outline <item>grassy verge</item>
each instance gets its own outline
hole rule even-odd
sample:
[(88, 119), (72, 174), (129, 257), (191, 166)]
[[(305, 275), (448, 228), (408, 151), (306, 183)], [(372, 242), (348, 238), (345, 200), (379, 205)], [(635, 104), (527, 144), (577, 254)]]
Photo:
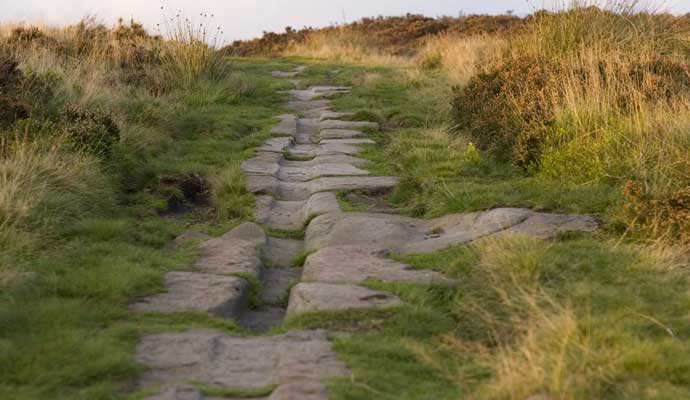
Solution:
[[(603, 222), (603, 230), (593, 235), (566, 235), (547, 242), (518, 237), (454, 248), (441, 253), (401, 258), (414, 267), (436, 269), (458, 280), (457, 286), (445, 288), (368, 282), (371, 287), (391, 291), (407, 301), (400, 309), (370, 313), (317, 314), (292, 320), (287, 326), (336, 330), (335, 348), (353, 369), (353, 378), (330, 383), (335, 399), (396, 398), (470, 398), (495, 399), (684, 398), (690, 396), (690, 382), (685, 379), (690, 342), (687, 314), (688, 257), (681, 229), (669, 236), (661, 226), (677, 228), (683, 217), (664, 200), (654, 201), (650, 190), (663, 189), (658, 185), (684, 186), (685, 178), (674, 175), (687, 156), (682, 133), (673, 129), (659, 139), (674, 138), (671, 152), (660, 151), (659, 143), (638, 149), (649, 121), (657, 120), (657, 128), (684, 122), (682, 107), (658, 121), (646, 106), (632, 107), (640, 112), (622, 117), (619, 109), (607, 120), (558, 116), (547, 129), (561, 129), (559, 142), (545, 146), (539, 163), (526, 167), (482, 144), (466, 124), (456, 128), (458, 112), (483, 114), (486, 141), (498, 140), (516, 105), (507, 100), (508, 114), (500, 117), (492, 104), (472, 97), (472, 76), (451, 77), (441, 69), (421, 70), (412, 63), (398, 67), (345, 65), (324, 61), (312, 67), (313, 83), (320, 80), (353, 87), (353, 93), (335, 100), (337, 110), (352, 111), (382, 123), (383, 131), (372, 136), (378, 142), (364, 153), (372, 173), (401, 176), (401, 185), (384, 200), (404, 214), (427, 217), (506, 206), (595, 215)], [(658, 217), (676, 218), (649, 231), (628, 218), (639, 211), (646, 222)], [(644, 189), (624, 184), (629, 172), (643, 174), (648, 180)], [(607, 88), (607, 96), (624, 96), (635, 90), (632, 83)], [(468, 96), (469, 107), (449, 109), (453, 96)], [(525, 81), (519, 74), (506, 73), (504, 87)], [(599, 170), (597, 179), (573, 179), (593, 169)], [(571, 111), (586, 112), (574, 103), (560, 104)], [(618, 166), (636, 162), (641, 161), (622, 175)], [(450, 81), (468, 83), (450, 92)], [(496, 77), (489, 72), (476, 78), (476, 82)], [(351, 210), (361, 209), (357, 204), (348, 204)], [(678, 194), (676, 205), (685, 204)]]
[[(271, 69), (291, 67), (284, 61), (218, 59), (216, 53), (195, 42), (194, 49), (200, 70), (184, 70), (185, 43), (176, 43), (175, 53), (144, 33), (136, 23), (111, 30), (88, 22), (62, 30), (0, 29), (3, 54), (1, 100), (18, 107), (14, 113), (0, 115), (0, 183), (0, 241), (2, 245), (0, 297), (0, 397), (16, 399), (125, 399), (141, 367), (133, 358), (134, 347), (140, 334), (205, 326), (243, 335), (235, 323), (198, 315), (130, 314), (127, 306), (138, 297), (160, 291), (166, 271), (188, 269), (196, 255), (193, 243), (172, 247), (171, 240), (188, 229), (217, 235), (252, 217), (253, 197), (245, 192), (238, 163), (251, 156), (251, 150), (267, 136), (272, 116), (281, 113), (282, 97), (276, 92), (286, 85), (270, 78)], [(130, 47), (129, 38), (141, 52), (157, 59), (128, 58), (118, 52)], [(111, 46), (111, 53), (100, 54), (101, 46)], [(74, 52), (70, 57), (60, 57), (61, 51)], [(164, 83), (156, 81), (162, 74), (167, 77)]]

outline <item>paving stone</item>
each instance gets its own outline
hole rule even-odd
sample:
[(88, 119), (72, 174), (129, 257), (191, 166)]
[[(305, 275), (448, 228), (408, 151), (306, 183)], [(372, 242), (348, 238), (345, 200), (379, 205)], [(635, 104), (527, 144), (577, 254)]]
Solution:
[(388, 254), (376, 248), (356, 245), (354, 246), (336, 246), (324, 248), (309, 256), (303, 268), (302, 281), (307, 282), (332, 283), (360, 283), (370, 279), (374, 279), (389, 282), (435, 283), (450, 282), (438, 272), (426, 270), (417, 270), (410, 266), (387, 258)]
[(292, 288), (287, 313), (288, 317), (314, 312), (333, 311), (341, 311), (361, 309), (378, 309), (398, 306), (403, 304), (397, 296), (387, 293), (353, 285), (330, 284), (324, 283), (301, 283)]
[(319, 135), (321, 139), (344, 139), (355, 138), (360, 137), (365, 135), (365, 133), (361, 131), (356, 130), (340, 129), (327, 129), (320, 131)]
[(279, 386), (271, 395), (267, 400), (325, 400), (329, 399), (329, 394), (324, 384), (317, 381), (303, 381)]
[(282, 115), (275, 118), (280, 120), (279, 124), (271, 129), (271, 134), (276, 135), (280, 135), (295, 136), (297, 132), (297, 124), (298, 118), (294, 115), (289, 114), (287, 115)]
[(304, 381), (320, 380), (348, 376), (349, 371), (332, 350), (325, 331), (292, 331), (280, 336), (266, 337), (233, 337), (217, 331), (197, 329), (179, 333), (162, 333), (143, 337), (137, 347), (136, 356), (137, 360), (150, 368), (141, 377), (139, 386), (148, 387), (192, 381), (224, 388), (243, 390), (252, 390)]
[(285, 182), (269, 176), (249, 175), (246, 180), (247, 190), (252, 193), (271, 194), (285, 200), (306, 200), (314, 194), (320, 192), (330, 191), (359, 190), (373, 192), (384, 192), (390, 190), (398, 184), (399, 179), (395, 177), (365, 176), (361, 177), (330, 177), (318, 178), (308, 182)]
[(264, 142), (262, 146), (258, 148), (258, 151), (271, 152), (281, 153), (293, 145), (294, 139), (291, 137), (275, 137), (268, 140)]
[(165, 284), (166, 292), (147, 297), (132, 305), (131, 309), (136, 312), (157, 312), (164, 313), (191, 312), (206, 313), (221, 317), (234, 318), (247, 306), (248, 283), (243, 279), (231, 276), (222, 276), (191, 272), (169, 272), (165, 278)]
[(303, 90), (295, 89), (288, 92), (291, 96), (299, 101), (309, 101), (325, 97), (329, 97), (338, 94), (349, 93), (351, 89), (347, 87), (323, 86), (317, 86), (307, 89)]
[(293, 100), (287, 103), (288, 108), (296, 111), (305, 113), (305, 115), (310, 116), (318, 117), (323, 111), (328, 111), (328, 107), (330, 106), (330, 101), (326, 99), (321, 99), (319, 100)]
[(356, 144), (332, 142), (326, 142), (328, 143), (314, 144), (302, 144), (289, 147), (289, 153), (295, 156), (302, 157), (311, 157), (329, 155), (336, 155), (340, 154), (351, 155), (356, 155), (362, 152), (362, 148)]
[(356, 114), (349, 112), (336, 112), (332, 111), (328, 110), (330, 111), (325, 111), (321, 112), (318, 118), (319, 121), (322, 121), (336, 119), (351, 116)]
[(323, 139), (318, 143), (323, 146), (331, 144), (377, 144), (373, 140), (364, 138), (347, 138), (343, 139)]
[(302, 166), (324, 164), (349, 164), (358, 166), (366, 165), (370, 163), (368, 160), (349, 155), (339, 154), (332, 155), (325, 155), (317, 156), (312, 159), (304, 161), (295, 161), (283, 160), (279, 163), (284, 166)]
[(525, 209), (499, 208), (484, 212), (451, 215), (433, 220), (424, 220), (386, 214), (364, 213), (332, 213), (320, 216), (313, 220), (306, 231), (306, 250), (315, 250), (331, 246), (353, 245), (374, 246), (404, 254), (433, 252), (455, 245), (466, 243), (494, 234), (504, 232), (519, 233), (546, 238), (565, 231), (594, 231), (597, 227), (596, 220), (588, 216), (573, 216), (538, 213)]
[(248, 275), (257, 279), (261, 279), (262, 267), (260, 254), (261, 248), (266, 245), (267, 239), (263, 229), (258, 225), (251, 223), (246, 223), (232, 230), (221, 237), (208, 240), (199, 245), (200, 256), (195, 265), (195, 270), (209, 274), (222, 275)]
[(379, 129), (379, 124), (374, 122), (360, 121), (353, 121), (331, 120), (326, 120), (319, 123), (320, 130), (331, 129)]

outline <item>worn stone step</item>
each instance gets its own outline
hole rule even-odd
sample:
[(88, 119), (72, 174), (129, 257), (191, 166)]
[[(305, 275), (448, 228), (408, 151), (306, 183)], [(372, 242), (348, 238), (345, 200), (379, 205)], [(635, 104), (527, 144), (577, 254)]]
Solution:
[(310, 196), (307, 200), (293, 201), (281, 201), (269, 196), (258, 196), (256, 202), (257, 206), (255, 215), (258, 222), (271, 228), (286, 230), (298, 230), (304, 228), (304, 223), (312, 217), (332, 212), (340, 211), (340, 207), (336, 195), (329, 192), (321, 192)]
[(386, 282), (405, 282), (425, 284), (434, 283), (447, 283), (451, 282), (438, 272), (426, 270), (417, 270), (410, 266), (387, 258), (388, 253), (374, 247), (356, 245), (352, 246), (334, 246), (324, 248), (310, 255), (307, 259), (303, 268), (302, 281), (307, 282), (329, 283), (336, 284), (350, 283), (355, 284), (364, 282), (370, 279), (380, 280)]
[(374, 122), (362, 121), (346, 121), (340, 120), (330, 119), (319, 122), (319, 130), (334, 129), (370, 129), (379, 130), (379, 124)]
[(246, 280), (237, 277), (216, 275), (192, 272), (169, 272), (165, 278), (165, 292), (144, 298), (132, 305), (130, 309), (136, 312), (148, 312), (171, 313), (190, 312), (203, 313), (224, 318), (235, 318), (247, 308), (249, 285)]
[(213, 330), (197, 329), (179, 333), (163, 333), (143, 336), (136, 350), (136, 359), (149, 368), (140, 377), (139, 386), (143, 388), (152, 387), (169, 387), (178, 385), (183, 382), (195, 382), (220, 388), (242, 390), (254, 390), (306, 381), (315, 381), (348, 376), (350, 372), (333, 351), (325, 331), (292, 331), (280, 336), (264, 337), (235, 337)]
[(319, 132), (319, 137), (322, 139), (348, 139), (361, 137), (366, 135), (364, 132), (356, 130), (344, 129), (324, 129)]
[(395, 295), (354, 285), (342, 284), (314, 283), (301, 283), (292, 288), (287, 313), (288, 318), (307, 313), (322, 312), (332, 312), (363, 309), (378, 309), (394, 307), (402, 305), (401, 300)]
[(298, 118), (297, 116), (290, 114), (276, 116), (275, 118), (281, 120), (276, 126), (271, 129), (271, 134), (275, 135), (286, 136), (291, 136), (293, 137), (297, 134)]
[(207, 240), (199, 245), (199, 257), (194, 266), (194, 271), (179, 271), (166, 274), (164, 285), (165, 291), (142, 299), (130, 307), (135, 312), (159, 312), (164, 313), (187, 312), (199, 312), (225, 318), (235, 318), (247, 308), (250, 287), (244, 277), (250, 277), (258, 280), (262, 278), (263, 267), (260, 253), (267, 240), (262, 228), (256, 224), (248, 223), (239, 226), (221, 237)]
[(246, 178), (247, 190), (252, 193), (270, 194), (284, 200), (306, 200), (313, 195), (320, 192), (333, 191), (345, 191), (358, 190), (372, 192), (385, 192), (390, 190), (398, 184), (399, 180), (397, 177), (375, 176), (349, 177), (329, 177), (319, 178), (306, 182), (284, 182), (270, 176), (251, 175)]

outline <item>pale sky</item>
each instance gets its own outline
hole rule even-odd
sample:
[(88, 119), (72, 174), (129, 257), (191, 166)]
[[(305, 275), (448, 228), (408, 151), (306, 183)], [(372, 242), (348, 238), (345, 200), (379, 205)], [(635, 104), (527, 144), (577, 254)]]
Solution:
[[(173, 16), (181, 9), (185, 16), (198, 15), (202, 12), (215, 15), (214, 23), (223, 29), (225, 42), (259, 36), (264, 31), (282, 31), (284, 27), (322, 26), (345, 21), (350, 22), (365, 16), (388, 15), (399, 15), (407, 13), (419, 13), (431, 16), (482, 13), (494, 14), (512, 10), (519, 14), (524, 14), (550, 3), (542, 0), (311, 0), (101, 0), (0, 0), (0, 22), (36, 21), (49, 24), (75, 23), (85, 15), (95, 15), (103, 22), (109, 25), (114, 23), (118, 17), (135, 18), (151, 29), (165, 20), (160, 6), (165, 6), (165, 16)], [(663, 4), (663, 9), (677, 13), (690, 13), (690, 0), (661, 0), (655, 4)]]

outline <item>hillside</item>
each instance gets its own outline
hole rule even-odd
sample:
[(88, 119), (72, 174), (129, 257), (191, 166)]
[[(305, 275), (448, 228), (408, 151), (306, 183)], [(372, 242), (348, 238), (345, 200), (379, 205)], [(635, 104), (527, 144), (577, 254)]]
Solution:
[(690, 16), (647, 13), (626, 2), (607, 9), (577, 6), (525, 16), (378, 17), (321, 29), (289, 29), (219, 49), (210, 18), (191, 26), (180, 15), (165, 34), (153, 35), (133, 20), (107, 27), (90, 19), (65, 27), (6, 25), (0, 31), (0, 399), (248, 399), (281, 400), (372, 399), (690, 399), (690, 56)]

